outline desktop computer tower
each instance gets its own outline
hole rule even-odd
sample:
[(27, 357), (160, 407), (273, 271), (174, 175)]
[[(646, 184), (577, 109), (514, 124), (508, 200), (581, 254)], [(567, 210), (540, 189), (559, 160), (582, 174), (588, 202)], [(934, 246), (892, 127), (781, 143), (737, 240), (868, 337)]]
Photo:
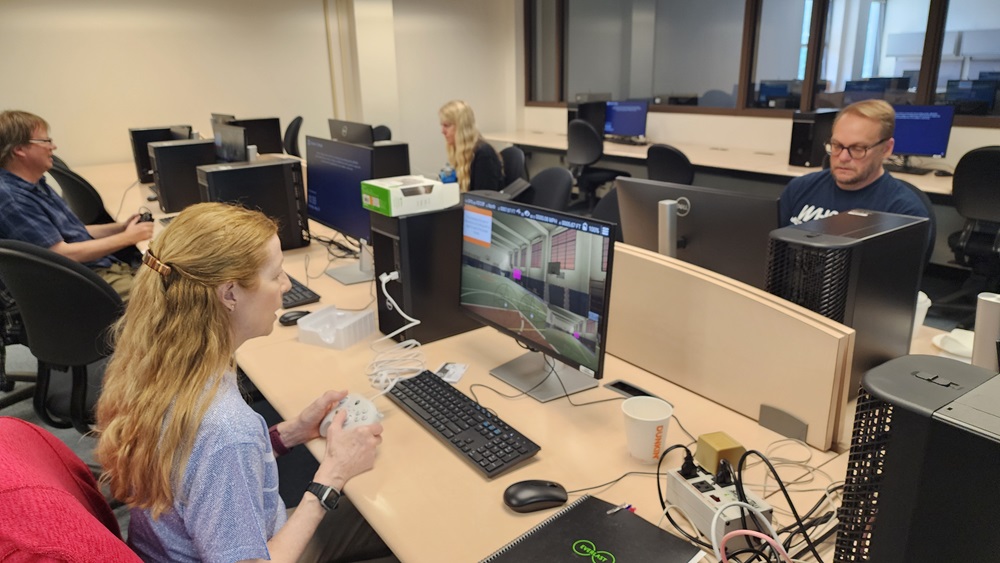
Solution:
[(825, 109), (809, 112), (796, 111), (793, 116), (790, 151), (789, 156), (789, 165), (807, 167), (820, 167), (826, 154), (825, 145), (831, 138), (833, 122), (839, 110), (835, 109)]
[[(424, 344), (483, 326), (464, 313), (460, 305), (460, 274), (463, 238), (463, 207), (455, 206), (447, 209), (412, 215), (391, 217), (371, 212), (372, 242), (376, 280), (380, 274), (397, 271), (400, 279), (386, 283), (387, 291), (404, 312), (422, 322), (397, 336), (396, 341), (414, 339)], [(409, 322), (389, 307), (384, 294), (378, 290), (378, 320), (380, 333), (390, 334)]]
[(834, 562), (881, 563), (967, 561), (996, 561), (1000, 540), (993, 517), (1000, 500), (1000, 489), (995, 485), (991, 469), (1000, 455), (1000, 377), (993, 371), (938, 356), (906, 356), (886, 363), (866, 373), (857, 405), (838, 525)]
[(201, 165), (216, 163), (215, 145), (213, 140), (175, 140), (171, 141), (154, 142), (147, 145), (151, 164), (153, 170), (154, 190), (156, 192), (161, 210), (168, 213), (178, 212), (191, 205), (201, 201), (196, 168)]
[(891, 359), (908, 354), (927, 238), (928, 219), (878, 212), (848, 211), (822, 219), (771, 231), (765, 290), (852, 328), (856, 331), (849, 392), (850, 399), (857, 395), (862, 375), (869, 369)]
[(207, 165), (197, 167), (197, 174), (201, 200), (237, 204), (252, 209), (256, 209), (275, 220), (279, 228), (278, 234), (282, 251), (302, 247), (310, 243), (307, 210), (301, 163), (298, 159), (279, 158), (257, 161)]

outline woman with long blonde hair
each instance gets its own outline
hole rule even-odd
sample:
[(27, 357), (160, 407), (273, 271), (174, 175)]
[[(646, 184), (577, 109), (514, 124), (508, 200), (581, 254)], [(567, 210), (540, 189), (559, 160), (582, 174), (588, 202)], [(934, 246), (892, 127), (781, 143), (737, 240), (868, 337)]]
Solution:
[(282, 267), (282, 256), (275, 223), (259, 212), (220, 203), (203, 203), (186, 208), (151, 244), (136, 279), (126, 312), (113, 328), (115, 351), (106, 371), (102, 393), (97, 405), (97, 455), (112, 493), (131, 507), (128, 543), (146, 561), (186, 561), (297, 560), (348, 479), (371, 468), (383, 428), (378, 424), (343, 430), (344, 412), (339, 413), (327, 433), (325, 452), (313, 481), (327, 494), (326, 502), (309, 492), (289, 517), (279, 496), (275, 457), (293, 446), (319, 437), (318, 424), (346, 392), (329, 390), (295, 418), (270, 427), (245, 403), (237, 384), (234, 353), (246, 340), (271, 333), (282, 294), (291, 285)]
[(462, 100), (452, 100), (440, 108), (439, 115), (442, 133), (445, 138), (449, 164), (455, 171), (461, 191), (480, 190), (499, 190), (505, 187), (503, 167), (499, 156), (494, 148), (484, 140), (476, 127), (473, 109)]

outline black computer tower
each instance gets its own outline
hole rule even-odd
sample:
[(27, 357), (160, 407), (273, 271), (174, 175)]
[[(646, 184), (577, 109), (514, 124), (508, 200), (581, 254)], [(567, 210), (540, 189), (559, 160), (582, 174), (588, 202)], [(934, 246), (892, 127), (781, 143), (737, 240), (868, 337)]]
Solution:
[(169, 213), (178, 212), (191, 205), (201, 201), (196, 168), (201, 165), (214, 164), (216, 160), (214, 140), (175, 140), (149, 143), (148, 150), (153, 171), (154, 187), (162, 211)]
[[(483, 326), (465, 314), (460, 305), (460, 274), (462, 250), (463, 207), (455, 206), (447, 209), (398, 217), (391, 217), (371, 212), (372, 241), (376, 279), (380, 274), (397, 271), (400, 279), (386, 283), (387, 291), (405, 313), (422, 322), (397, 336), (396, 340), (414, 339), (424, 344)], [(380, 333), (390, 334), (409, 322), (389, 308), (384, 293), (378, 291), (378, 319)]]
[(838, 112), (836, 109), (825, 109), (809, 112), (796, 111), (793, 116), (790, 151), (789, 156), (789, 165), (807, 167), (820, 167), (826, 154), (824, 145), (831, 139), (833, 122)]
[(906, 356), (883, 364), (865, 374), (856, 411), (841, 506), (838, 510), (838, 526), (834, 562), (907, 563), (973, 561), (996, 561), (1000, 552), (1000, 538), (993, 517), (1000, 502), (1000, 487), (996, 486), (992, 471), (1000, 457), (1000, 377), (993, 371), (938, 356)]
[(765, 289), (769, 292), (853, 328), (856, 332), (849, 393), (852, 398), (857, 395), (862, 375), (868, 370), (888, 360), (908, 354), (927, 238), (928, 219), (878, 212), (848, 211), (822, 219), (777, 229), (771, 232)]
[(298, 159), (281, 158), (256, 161), (198, 166), (197, 171), (201, 200), (238, 204), (251, 209), (259, 210), (276, 221), (279, 227), (278, 233), (282, 251), (307, 246), (310, 241), (307, 210), (301, 163)]

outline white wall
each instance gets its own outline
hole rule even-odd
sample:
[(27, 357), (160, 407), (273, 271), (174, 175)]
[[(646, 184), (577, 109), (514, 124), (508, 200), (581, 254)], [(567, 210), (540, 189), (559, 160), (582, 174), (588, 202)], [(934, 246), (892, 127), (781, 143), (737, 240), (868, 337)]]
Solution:
[(322, 0), (288, 0), (278, 3), (267, 0), (173, 0), (164, 3), (151, 0), (48, 0), (32, 2), (3, 2), (0, 6), (0, 72), (3, 77), (2, 109), (26, 109), (47, 119), (61, 156), (73, 166), (132, 160), (127, 128), (185, 123), (210, 136), (210, 112), (234, 113), (239, 117), (279, 116), (284, 127), (296, 114), (304, 116), (303, 133), (327, 135), (326, 119), (333, 114)]

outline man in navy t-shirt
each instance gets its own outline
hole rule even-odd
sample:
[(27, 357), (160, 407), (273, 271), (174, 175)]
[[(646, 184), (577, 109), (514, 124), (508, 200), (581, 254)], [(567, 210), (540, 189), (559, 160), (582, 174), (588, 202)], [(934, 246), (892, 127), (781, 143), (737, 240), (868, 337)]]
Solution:
[(862, 209), (929, 218), (929, 211), (918, 196), (905, 185), (884, 171), (882, 162), (891, 155), (894, 145), (895, 113), (891, 105), (882, 100), (865, 100), (848, 106), (840, 111), (833, 125), (832, 136), (827, 146), (831, 168), (793, 179), (780, 196), (780, 226), (799, 224), (853, 209)]

